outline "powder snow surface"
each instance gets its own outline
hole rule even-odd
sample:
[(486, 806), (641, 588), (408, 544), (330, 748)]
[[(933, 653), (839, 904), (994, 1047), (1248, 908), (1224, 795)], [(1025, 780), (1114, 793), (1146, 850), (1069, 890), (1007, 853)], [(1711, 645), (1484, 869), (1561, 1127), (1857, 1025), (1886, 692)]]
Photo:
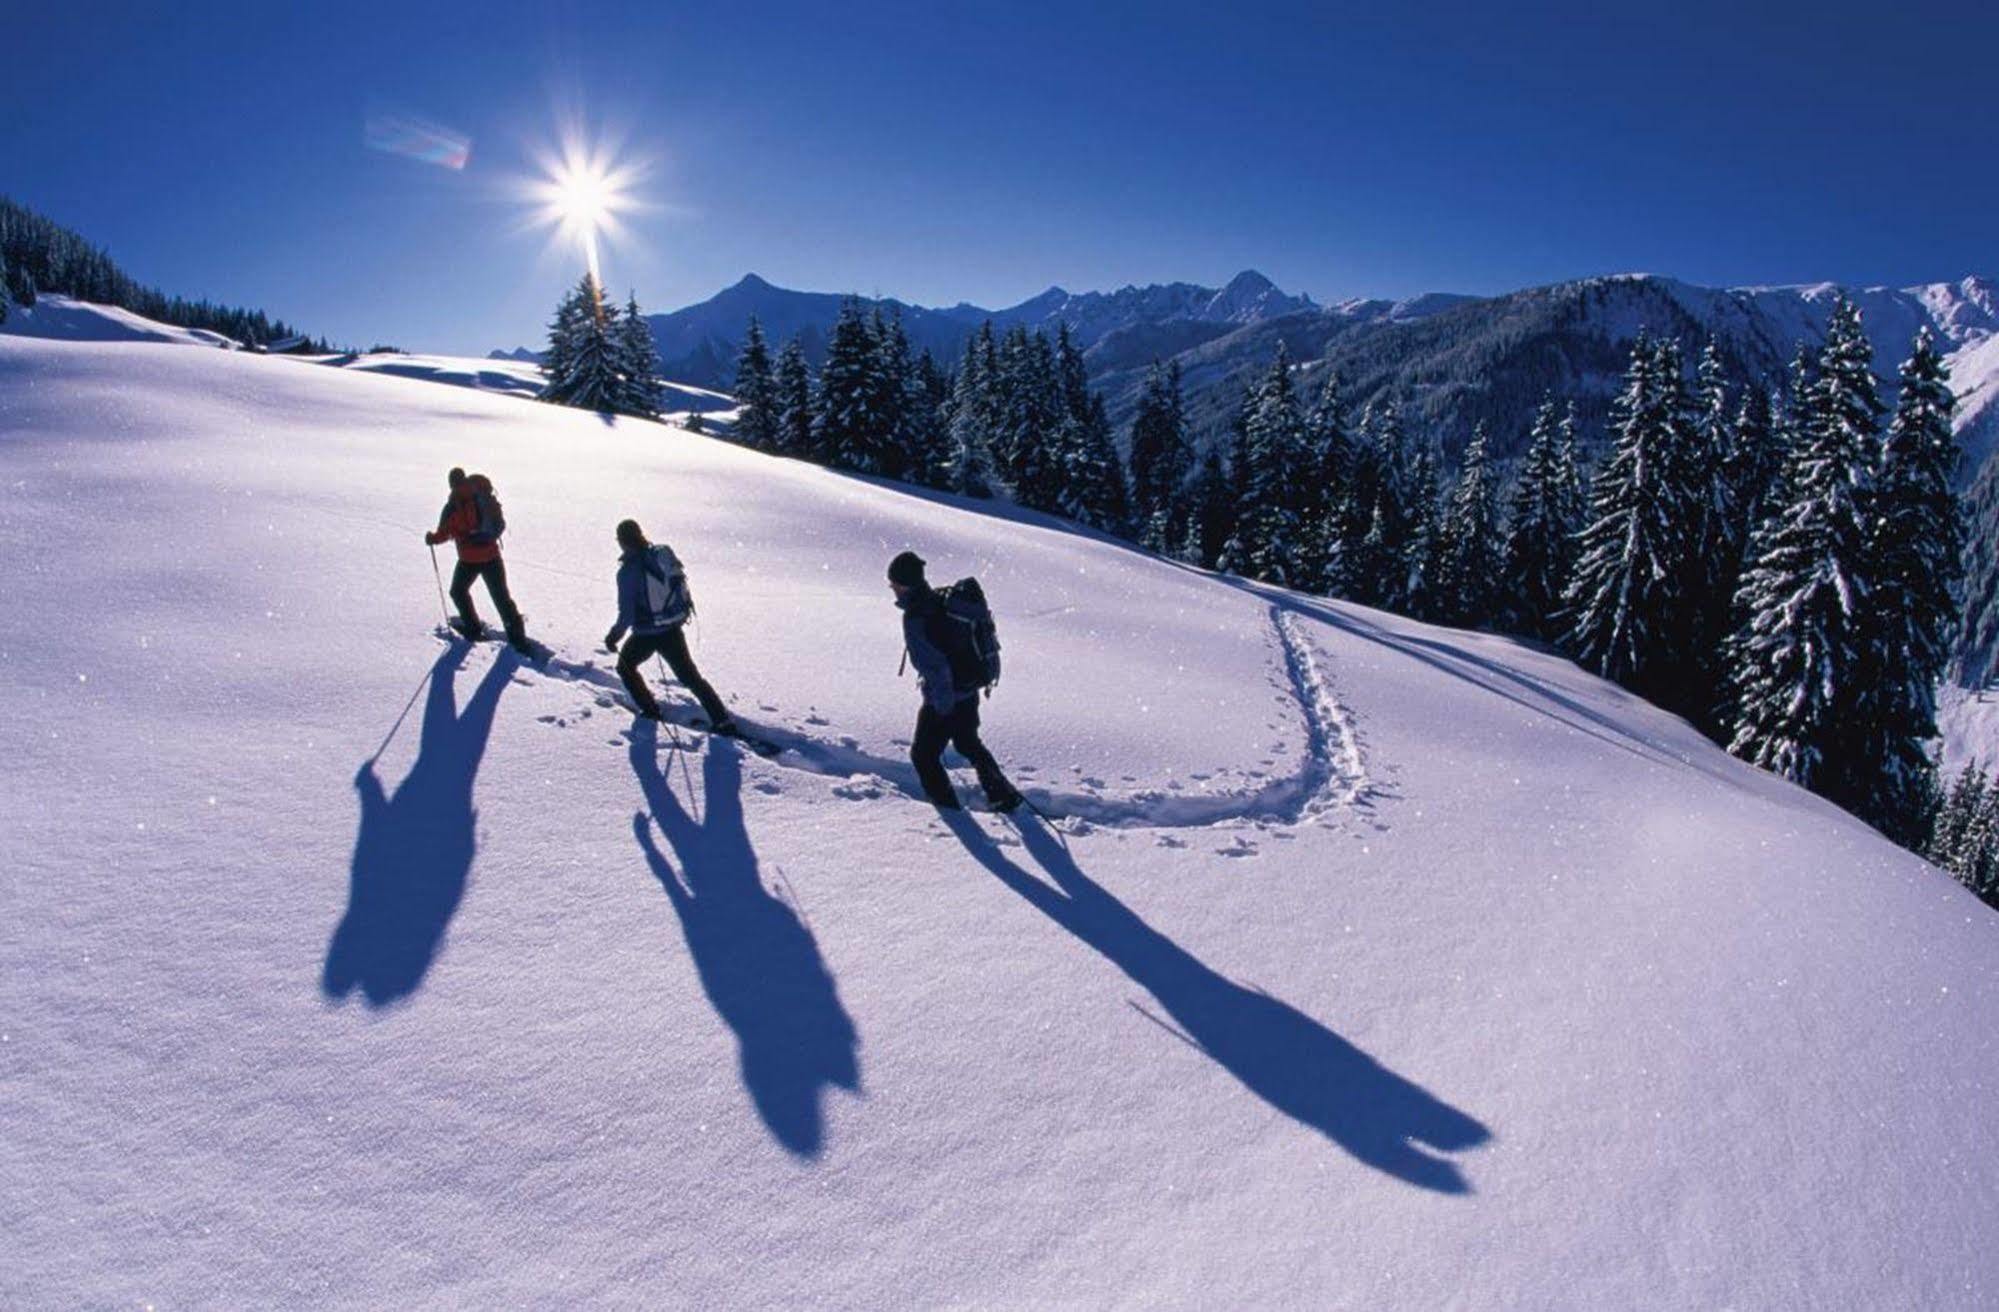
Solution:
[[(1951, 880), (1825, 803), (1721, 755), (1681, 722), (1530, 648), (1216, 579), (1044, 521), (845, 477), (653, 425), (524, 404), (516, 398), (243, 353), (0, 338), (0, 789), (0, 1304), (10, 1307), (348, 1305), (1974, 1308), (1999, 1301), (1992, 1203), (1999, 1194), (1999, 920)], [(904, 744), (916, 705), (882, 568), (909, 546), (943, 579), (976, 573), (999, 609), (1008, 673), (985, 711), (990, 742), (1062, 830), (977, 813), (949, 825), (913, 797)], [(689, 731), (635, 737), (596, 642), (612, 619), (613, 524), (629, 514), (676, 547), (694, 580), (697, 658), (741, 716), (784, 750), (772, 760)], [(512, 582), (551, 661), (444, 644), (424, 545), (454, 462), (489, 473), (506, 505)]]
[(237, 349), (241, 343), (214, 331), (169, 325), (114, 306), (75, 300), (59, 294), (42, 294), (33, 306), (8, 305), (6, 318), (0, 321), (0, 335), (74, 341), (113, 342), (152, 342)]

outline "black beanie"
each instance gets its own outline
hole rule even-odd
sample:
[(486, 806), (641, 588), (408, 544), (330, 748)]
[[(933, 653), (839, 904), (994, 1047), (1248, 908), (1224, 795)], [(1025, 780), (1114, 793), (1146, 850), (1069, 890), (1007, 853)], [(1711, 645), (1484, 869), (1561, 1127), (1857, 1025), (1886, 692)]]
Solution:
[(887, 573), (890, 582), (907, 587), (917, 587), (925, 584), (925, 561), (910, 551), (903, 551), (890, 562)]
[(616, 536), (621, 545), (634, 548), (646, 545), (647, 540), (639, 524), (634, 519), (625, 519), (616, 526)]

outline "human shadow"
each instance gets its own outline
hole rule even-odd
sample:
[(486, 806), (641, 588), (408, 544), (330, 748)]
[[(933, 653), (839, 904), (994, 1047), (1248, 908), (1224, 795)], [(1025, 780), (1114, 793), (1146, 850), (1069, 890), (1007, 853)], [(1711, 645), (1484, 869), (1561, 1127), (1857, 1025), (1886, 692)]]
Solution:
[(859, 1092), (858, 1030), (838, 997), (836, 983), (799, 911), (765, 887), (746, 828), (741, 797), (741, 760), (734, 745), (710, 739), (703, 756), (701, 813), (697, 818), (675, 797), (659, 762), (656, 734), (649, 723), (633, 733), (629, 758), (647, 803), (680, 868), (659, 849), (644, 811), (633, 815), (634, 834), (676, 912), (703, 988), (718, 1014), (737, 1036), (742, 1081), (768, 1130), (791, 1154), (807, 1158), (819, 1156), (825, 1139), (822, 1094), (829, 1086)]
[(1382, 1065), (1298, 1009), (1262, 991), (1227, 979), (1170, 940), (1082, 873), (1063, 844), (1031, 817), (1020, 825), (1024, 845), (1055, 886), (1017, 866), (968, 815), (946, 812), (943, 819), (975, 859), (1024, 900), (1110, 961), (1157, 1000), (1184, 1039), (1275, 1109), (1324, 1135), (1370, 1167), (1425, 1189), (1457, 1195), (1472, 1191), (1456, 1163), (1437, 1154), (1476, 1147), (1491, 1138), (1487, 1126)]
[(431, 668), (418, 757), (392, 796), (385, 793), (374, 756), (364, 761), (354, 780), (362, 811), (350, 871), (350, 902), (328, 945), (320, 986), (328, 998), (342, 1000), (358, 989), (369, 1007), (383, 1007), (401, 1000), (421, 986), (463, 896), (476, 848), (473, 788), (498, 705), (518, 660), (502, 650), (462, 711), (455, 706), (454, 681), (468, 651), (465, 644), (453, 642)]

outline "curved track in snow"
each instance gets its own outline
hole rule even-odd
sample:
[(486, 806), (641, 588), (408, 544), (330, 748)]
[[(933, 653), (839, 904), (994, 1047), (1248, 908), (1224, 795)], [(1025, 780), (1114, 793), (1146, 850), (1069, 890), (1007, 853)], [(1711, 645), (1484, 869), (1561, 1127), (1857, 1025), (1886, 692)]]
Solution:
[[(1324, 658), (1293, 613), (1274, 603), (1267, 608), (1272, 642), (1305, 736), (1305, 753), (1291, 774), (1266, 780), (1257, 788), (1200, 793), (1163, 788), (1141, 788), (1119, 792), (1081, 791), (1028, 783), (1021, 787), (1033, 805), (1054, 815), (1122, 828), (1202, 828), (1240, 821), (1295, 825), (1319, 822), (1360, 802), (1372, 787), (1351, 715), (1338, 699), (1322, 664)], [(777, 750), (769, 759), (775, 766), (837, 780), (845, 796), (872, 797), (894, 792), (918, 800), (923, 796), (907, 758), (882, 756), (848, 741), (832, 742), (796, 728), (778, 726), (738, 715), (749, 730)], [(538, 669), (546, 677), (591, 688), (594, 709), (622, 705), (623, 685), (613, 670), (595, 660), (572, 660), (556, 654)], [(662, 703), (671, 729), (692, 728), (694, 711), (685, 705)], [(580, 717), (543, 715), (543, 722), (567, 724)]]

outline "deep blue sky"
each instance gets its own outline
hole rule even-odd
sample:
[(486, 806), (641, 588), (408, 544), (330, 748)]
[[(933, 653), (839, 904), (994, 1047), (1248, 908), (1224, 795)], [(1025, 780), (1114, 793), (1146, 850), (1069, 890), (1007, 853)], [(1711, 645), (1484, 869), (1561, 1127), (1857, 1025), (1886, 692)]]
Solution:
[[(923, 303), (1012, 304), (1055, 282), (1076, 290), (1176, 279), (1218, 283), (1246, 266), (1323, 300), (1441, 290), (1489, 292), (1588, 274), (1643, 269), (1716, 284), (1831, 280), (1903, 284), (1999, 271), (1999, 171), (1989, 155), (1999, 6), (1965, 2), (1483, 5), (1187, 4), (603, 4), (99, 4), (48, 5), (12, 28), (0, 88), (0, 189), (105, 245), (131, 272), (168, 290), (257, 305), (340, 340), (472, 353), (538, 339), (549, 309), (581, 258), (518, 229), (526, 207), (507, 196), (569, 104), (655, 161), (632, 241), (606, 257), (606, 282), (657, 310), (699, 300), (751, 269), (784, 286), (890, 294)], [(384, 103), (453, 127), (473, 140), (470, 166), (458, 173), (363, 148), (364, 117)]]

